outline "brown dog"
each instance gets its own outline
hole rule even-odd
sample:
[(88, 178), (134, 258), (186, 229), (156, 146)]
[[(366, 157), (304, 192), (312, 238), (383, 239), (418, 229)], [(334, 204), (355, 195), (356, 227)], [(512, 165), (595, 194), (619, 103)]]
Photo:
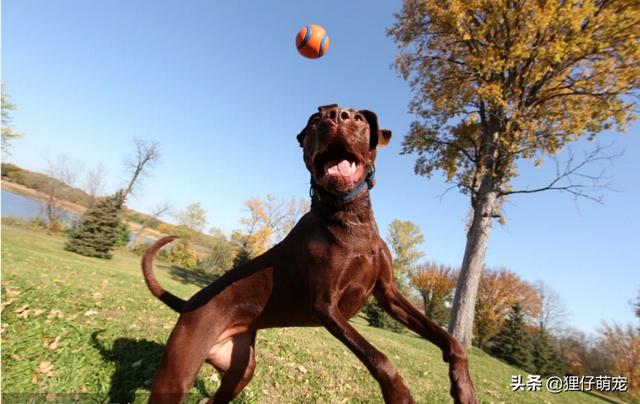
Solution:
[(152, 271), (152, 259), (156, 252), (176, 237), (163, 238), (150, 247), (142, 261), (145, 280), (152, 293), (181, 315), (170, 336), (161, 365), (152, 387), (151, 402), (181, 402), (191, 388), (198, 371), (205, 360), (222, 374), (220, 387), (212, 399), (214, 403), (230, 402), (251, 380), (255, 366), (254, 346), (257, 329), (273, 327), (302, 326), (324, 326), (360, 359), (379, 383), (386, 403), (409, 403), (413, 400), (401, 377), (386, 356), (371, 345), (347, 321), (358, 312), (372, 292), (382, 308), (401, 323), (438, 346), (449, 364), (450, 392), (456, 403), (477, 403), (474, 388), (468, 371), (466, 355), (459, 343), (439, 326), (427, 318), (399, 293), (394, 282), (390, 251), (379, 235), (372, 211), (368, 190), (372, 187), (376, 149), (389, 143), (391, 132), (379, 129), (376, 114), (366, 110), (357, 111), (331, 105), (320, 107), (297, 138), (303, 150), (304, 161), (311, 174), (311, 211), (304, 215), (284, 240), (262, 255), (232, 270), (185, 301), (164, 290), (157, 282)]

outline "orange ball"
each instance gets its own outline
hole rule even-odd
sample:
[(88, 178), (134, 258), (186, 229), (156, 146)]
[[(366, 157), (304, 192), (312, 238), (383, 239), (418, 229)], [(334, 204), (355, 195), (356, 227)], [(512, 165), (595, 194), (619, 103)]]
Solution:
[(329, 43), (329, 37), (323, 27), (313, 24), (309, 24), (301, 28), (296, 37), (296, 46), (300, 54), (308, 58), (314, 59), (323, 56), (328, 51)]

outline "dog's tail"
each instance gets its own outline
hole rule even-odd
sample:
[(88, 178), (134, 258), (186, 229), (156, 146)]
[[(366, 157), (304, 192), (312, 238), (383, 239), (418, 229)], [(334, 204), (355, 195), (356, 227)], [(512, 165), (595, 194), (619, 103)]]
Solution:
[(168, 236), (158, 240), (150, 247), (146, 251), (142, 259), (142, 269), (145, 281), (152, 294), (172, 309), (180, 313), (186, 302), (183, 300), (162, 288), (156, 279), (153, 270), (153, 259), (155, 255), (162, 247), (178, 238), (175, 236)]

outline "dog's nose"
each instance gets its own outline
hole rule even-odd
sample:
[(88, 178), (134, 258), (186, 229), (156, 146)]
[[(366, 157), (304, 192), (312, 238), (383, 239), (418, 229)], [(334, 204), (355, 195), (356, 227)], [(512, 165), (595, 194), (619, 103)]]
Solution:
[(353, 118), (351, 111), (344, 109), (336, 107), (325, 112), (325, 119), (329, 119), (336, 123), (339, 123), (347, 121)]

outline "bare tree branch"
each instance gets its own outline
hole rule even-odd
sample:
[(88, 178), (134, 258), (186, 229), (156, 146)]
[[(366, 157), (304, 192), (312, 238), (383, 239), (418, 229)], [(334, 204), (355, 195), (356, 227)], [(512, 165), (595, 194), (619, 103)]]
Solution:
[(56, 160), (47, 159), (46, 163), (47, 167), (45, 171), (48, 177), (47, 192), (47, 201), (44, 208), (47, 221), (50, 228), (58, 227), (62, 212), (59, 195), (60, 188), (67, 186), (72, 186), (75, 184), (79, 170), (78, 163), (73, 164), (66, 155), (59, 155)]
[(541, 302), (541, 307), (540, 311), (536, 317), (536, 321), (538, 326), (541, 330), (555, 334), (557, 334), (561, 332), (565, 326), (565, 323), (569, 315), (564, 302), (558, 293), (548, 285), (541, 280), (539, 280), (535, 283), (535, 287)]
[(133, 157), (129, 158), (125, 163), (126, 168), (130, 175), (130, 179), (121, 199), (126, 200), (127, 196), (133, 193), (139, 178), (148, 174), (148, 170), (159, 160), (160, 156), (159, 143), (152, 141), (147, 141), (140, 139), (135, 139), (134, 141), (136, 149)]
[(90, 195), (93, 201), (98, 195), (104, 191), (105, 181), (105, 170), (104, 165), (100, 164), (94, 168), (88, 171), (86, 176), (85, 183), (84, 187), (86, 192)]
[(601, 169), (598, 173), (594, 174), (585, 171), (595, 164), (605, 161), (609, 162), (621, 156), (623, 152), (613, 153), (604, 153), (613, 146), (611, 144), (606, 146), (597, 145), (592, 151), (585, 153), (583, 158), (577, 162), (571, 149), (567, 148), (569, 156), (562, 167), (556, 155), (551, 157), (555, 163), (556, 169), (555, 177), (545, 185), (540, 187), (527, 189), (503, 191), (498, 194), (501, 197), (517, 194), (527, 194), (548, 191), (552, 190), (570, 193), (575, 197), (588, 199), (598, 203), (602, 203), (602, 195), (596, 193), (602, 189), (612, 190), (610, 183), (610, 178), (606, 176), (605, 170)]
[(164, 215), (171, 215), (173, 210), (172, 204), (167, 201), (163, 201), (163, 202), (155, 204), (151, 209), (150, 213), (140, 226), (140, 227), (136, 233), (133, 241), (130, 245), (129, 249), (132, 251), (141, 239), (142, 234), (145, 229), (149, 227), (153, 221), (157, 220)]

